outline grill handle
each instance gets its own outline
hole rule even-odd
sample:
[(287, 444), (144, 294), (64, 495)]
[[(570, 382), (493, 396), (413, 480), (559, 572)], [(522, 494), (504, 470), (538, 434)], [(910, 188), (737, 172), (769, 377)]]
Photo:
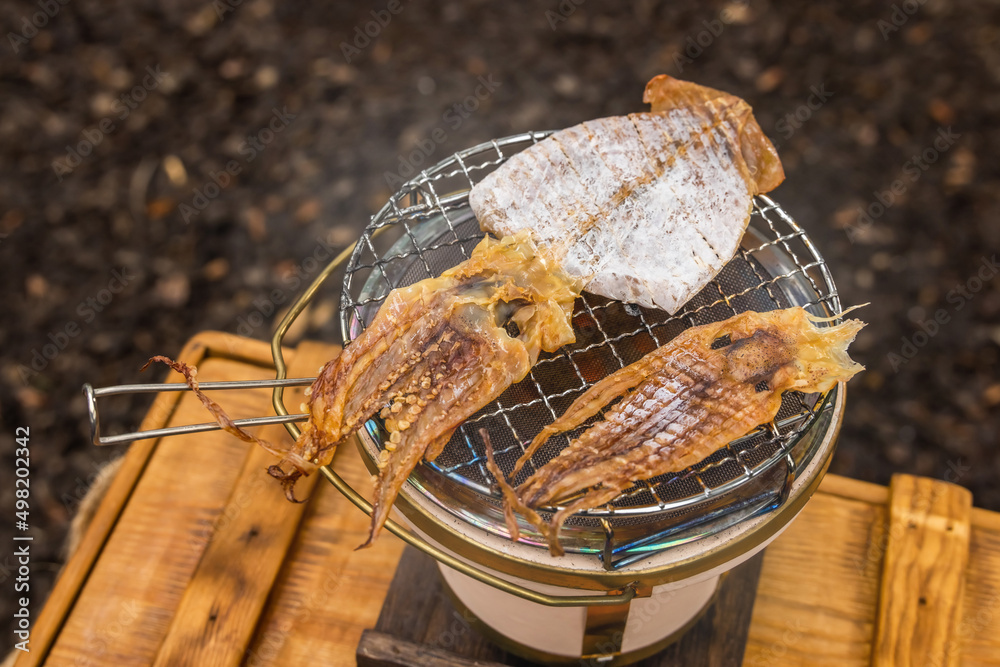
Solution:
[[(547, 595), (516, 584), (474, 567), (429, 543), (389, 518), (383, 525), (392, 533), (407, 543), (442, 563), (478, 581), (520, 598), (550, 607), (605, 606), (620, 605), (630, 601), (636, 595), (638, 582), (632, 582), (618, 592), (603, 594), (571, 596), (559, 596)], [(333, 486), (361, 510), (370, 516), (373, 510), (372, 505), (329, 466), (320, 466), (320, 471)]]

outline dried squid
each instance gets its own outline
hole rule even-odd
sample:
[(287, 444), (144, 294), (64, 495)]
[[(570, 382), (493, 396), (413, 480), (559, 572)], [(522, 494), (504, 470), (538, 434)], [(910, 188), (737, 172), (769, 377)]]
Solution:
[(470, 193), (469, 202), (483, 229), (502, 236), (529, 229), (537, 242), (550, 247), (567, 274), (584, 280), (589, 292), (674, 313), (707, 284), (735, 254), (749, 220), (754, 195), (772, 190), (785, 176), (773, 145), (764, 135), (745, 101), (732, 95), (661, 74), (648, 83), (643, 100), (652, 105), (651, 111), (589, 121), (560, 131), (517, 154), (477, 184)]
[[(486, 237), (474, 249), (469, 259), (435, 277), (391, 291), (368, 327), (336, 358), (327, 363), (307, 392), (309, 420), (295, 444), (285, 449), (257, 438), (235, 425), (219, 406), (197, 389), (196, 368), (158, 356), (181, 374), (224, 429), (246, 441), (255, 441), (282, 460), (269, 468), (270, 474), (283, 482), (288, 499), (293, 500), (296, 479), (332, 461), (337, 447), (378, 412), (390, 434), (378, 463), (373, 513), (366, 547), (377, 536), (403, 483), (421, 459), (433, 461), (446, 445), (454, 430), (465, 420), (527, 374), (542, 351), (553, 351), (575, 340), (571, 324), (573, 304), (580, 291), (579, 282), (567, 277), (524, 232), (501, 240)], [(506, 327), (517, 328), (513, 336)]]
[[(310, 421), (295, 446), (294, 455), (321, 465), (332, 460), (335, 449), (379, 410), (391, 435), (380, 458), (370, 534), (366, 546), (376, 537), (400, 488), (421, 458), (432, 462), (446, 445), (454, 430), (465, 420), (527, 374), (542, 351), (553, 351), (575, 340), (570, 320), (580, 284), (569, 278), (536, 247), (526, 232), (499, 240), (484, 238), (468, 260), (440, 275), (391, 292), (364, 333), (324, 367), (313, 386), (308, 406)], [(515, 325), (518, 335), (510, 336), (504, 325)]]
[[(560, 453), (514, 489), (495, 463), (487, 436), (488, 467), (502, 489), (507, 525), (513, 540), (519, 536), (514, 510), (523, 514), (546, 538), (553, 556), (564, 553), (557, 539), (561, 525), (573, 513), (608, 503), (637, 481), (688, 468), (732, 440), (773, 419), (779, 410), (783, 391), (825, 392), (864, 368), (850, 359), (845, 349), (865, 323), (851, 319), (835, 326), (815, 326), (830, 319), (813, 317), (800, 307), (762, 313), (746, 312), (720, 322), (692, 327), (638, 361), (604, 378), (575, 400), (565, 413), (535, 437), (513, 469), (511, 480), (535, 451), (554, 435), (574, 429), (598, 413), (615, 398), (626, 395)], [(556, 504), (569, 500), (547, 523), (534, 508)], [(724, 342), (727, 335), (731, 343), (713, 350), (713, 341)]]

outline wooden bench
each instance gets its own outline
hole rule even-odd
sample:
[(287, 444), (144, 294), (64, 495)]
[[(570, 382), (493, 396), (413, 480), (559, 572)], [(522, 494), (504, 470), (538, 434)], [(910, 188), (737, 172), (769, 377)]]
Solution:
[[(130, 447), (79, 547), (68, 561), (31, 633), (30, 653), (19, 654), (16, 667), (35, 665), (279, 665), (283, 667), (353, 664), (362, 631), (374, 626), (404, 546), (387, 533), (370, 550), (353, 551), (366, 535), (368, 519), (317, 475), (300, 483), (296, 493), (312, 499), (302, 506), (286, 502), (277, 484), (263, 473), (271, 458), (263, 450), (219, 432), (139, 442)], [(1000, 665), (1000, 515), (971, 507), (970, 493), (958, 486), (924, 478), (897, 476), (889, 488), (829, 475), (802, 514), (765, 553), (744, 659), (744, 665)], [(190, 341), (179, 358), (199, 366), (201, 381), (274, 377), (267, 344), (216, 332), (203, 332)], [(207, 421), (204, 409), (190, 392), (159, 394), (141, 428)], [(339, 350), (334, 346), (305, 342), (286, 352), (290, 377), (310, 376)], [(233, 417), (271, 414), (269, 389), (216, 394)], [(370, 493), (370, 479), (355, 450), (344, 448), (333, 465), (353, 485)], [(265, 438), (289, 438), (279, 425), (262, 429)], [(303, 393), (287, 389), (286, 405), (297, 406)], [(173, 372), (166, 381), (181, 381)]]

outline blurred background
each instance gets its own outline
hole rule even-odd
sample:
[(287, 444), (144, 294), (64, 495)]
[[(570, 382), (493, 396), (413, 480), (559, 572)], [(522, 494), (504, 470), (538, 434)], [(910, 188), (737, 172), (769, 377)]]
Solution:
[[(1000, 511), (1000, 372), (1000, 266), (1000, 172), (1000, 5), (937, 1), (770, 4), (764, 1), (599, 3), (595, 0), (480, 2), (306, 2), (282, 5), (271, 0), (215, 0), (114, 3), (88, 0), (8, 0), (0, 9), (5, 36), (0, 45), (0, 262), (4, 309), (0, 334), (0, 542), (11, 543), (15, 428), (31, 431), (32, 602), (36, 615), (62, 562), (67, 525), (101, 466), (124, 450), (92, 447), (80, 387), (160, 380), (165, 371), (137, 372), (151, 354), (175, 355), (191, 335), (209, 328), (267, 340), (282, 308), (271, 300), (275, 292), (290, 300), (319, 269), (305, 260), (319, 247), (347, 247), (418, 160), (425, 167), (462, 148), (521, 131), (561, 128), (592, 118), (640, 110), (646, 80), (662, 72), (732, 92), (750, 102), (763, 129), (778, 146), (788, 178), (772, 195), (805, 227), (827, 259), (845, 304), (872, 303), (858, 314), (869, 323), (851, 350), (868, 369), (850, 384), (846, 420), (831, 471), (885, 485), (897, 470), (952, 481), (972, 489), (976, 505)], [(322, 293), (294, 336), (339, 341), (336, 288)], [(136, 429), (150, 398), (102, 401), (102, 416), (108, 433)], [(10, 556), (0, 555), (3, 625), (7, 627), (12, 573)]]

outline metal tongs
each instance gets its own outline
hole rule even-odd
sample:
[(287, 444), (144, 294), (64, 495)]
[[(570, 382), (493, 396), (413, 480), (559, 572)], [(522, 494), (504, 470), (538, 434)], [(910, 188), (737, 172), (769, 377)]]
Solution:
[[(138, 394), (171, 391), (186, 391), (191, 388), (185, 383), (159, 383), (119, 385), (95, 389), (88, 383), (82, 388), (87, 400), (87, 409), (90, 420), (92, 441), (94, 445), (102, 446), (128, 443), (145, 439), (204, 432), (222, 429), (219, 424), (215, 422), (185, 425), (106, 436), (100, 435), (100, 423), (96, 400), (101, 397), (132, 393)], [(206, 382), (199, 383), (200, 390), (228, 390), (237, 389), (298, 387), (312, 385), (316, 378), (287, 378), (283, 379)], [(303, 413), (249, 418), (233, 420), (234, 424), (240, 427), (282, 424), (306, 421), (310, 415)]]

